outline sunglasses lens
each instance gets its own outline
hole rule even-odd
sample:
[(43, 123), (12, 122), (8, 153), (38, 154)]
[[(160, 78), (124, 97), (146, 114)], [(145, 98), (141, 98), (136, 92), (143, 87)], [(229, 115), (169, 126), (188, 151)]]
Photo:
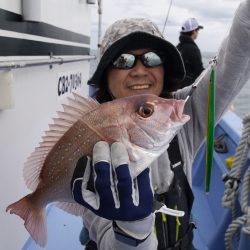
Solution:
[(135, 56), (131, 54), (127, 54), (123, 53), (125, 54), (121, 54), (117, 59), (112, 62), (113, 66), (114, 67), (120, 69), (129, 69), (133, 67), (135, 60)]
[(163, 59), (158, 55), (154, 52), (149, 52), (145, 53), (142, 57), (143, 62), (145, 66), (150, 67), (155, 67), (160, 65), (163, 64)]
[(164, 63), (163, 57), (160, 56), (156, 53), (152, 51), (148, 52), (144, 53), (146, 54), (140, 55), (136, 55), (125, 53), (122, 54), (118, 57), (112, 62), (113, 67), (119, 69), (130, 69), (134, 67), (136, 58), (140, 58), (140, 59), (145, 67), (155, 67), (160, 65)]

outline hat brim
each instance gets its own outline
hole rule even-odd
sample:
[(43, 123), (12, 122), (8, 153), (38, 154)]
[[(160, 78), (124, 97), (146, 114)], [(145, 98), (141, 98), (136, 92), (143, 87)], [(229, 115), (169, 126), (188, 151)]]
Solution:
[[(105, 70), (110, 64), (113, 59), (118, 55), (125, 50), (141, 48), (150, 48), (164, 52), (166, 56), (166, 62), (168, 70), (168, 77), (171, 77), (175, 79), (175, 82), (183, 80), (185, 76), (185, 70), (182, 58), (179, 52), (175, 46), (169, 42), (162, 38), (154, 36), (150, 34), (143, 32), (134, 32), (123, 38), (113, 43), (105, 52), (101, 58), (99, 63), (93, 75), (89, 81), (88, 84), (96, 87), (100, 86), (103, 75)], [(169, 89), (173, 90), (176, 89), (175, 86), (169, 86), (168, 90)]]

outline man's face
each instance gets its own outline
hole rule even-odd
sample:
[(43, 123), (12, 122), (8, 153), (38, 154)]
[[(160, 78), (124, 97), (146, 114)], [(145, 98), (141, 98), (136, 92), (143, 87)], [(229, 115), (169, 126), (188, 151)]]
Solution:
[[(108, 85), (110, 91), (115, 98), (127, 97), (128, 96), (142, 94), (154, 94), (158, 96), (160, 95), (163, 89), (164, 81), (164, 68), (162, 64), (158, 66), (149, 68), (144, 66), (139, 58), (134, 67), (130, 69), (117, 69), (110, 67), (108, 71), (107, 77)], [(141, 55), (146, 52), (151, 51), (150, 49), (137, 49), (128, 52), (131, 54), (137, 55)]]
[(192, 36), (193, 40), (196, 40), (198, 35), (199, 29), (195, 30), (194, 29)]

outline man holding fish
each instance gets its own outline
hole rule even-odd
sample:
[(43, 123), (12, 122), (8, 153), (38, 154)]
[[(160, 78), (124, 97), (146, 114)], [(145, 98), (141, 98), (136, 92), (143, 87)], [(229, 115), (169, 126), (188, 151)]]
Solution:
[[(89, 209), (83, 214), (84, 224), (88, 228), (92, 246), (94, 241), (98, 249), (195, 249), (192, 245), (192, 231), (195, 226), (192, 222), (191, 213), (193, 198), (191, 187), (191, 173), (192, 161), (206, 134), (206, 125), (207, 97), (209, 77), (208, 71), (185, 104), (184, 113), (190, 115), (191, 119), (180, 129), (168, 149), (163, 152), (150, 166), (141, 161), (140, 170), (135, 174), (130, 162), (134, 160), (129, 157), (125, 146), (121, 143), (116, 143), (109, 145), (105, 142), (98, 142), (94, 148), (92, 162), (84, 160), (94, 173), (82, 187), (80, 198), (75, 199)], [(145, 19), (124, 19), (116, 22), (107, 29), (101, 45), (101, 58), (98, 66), (89, 83), (99, 88), (96, 94), (96, 99), (100, 102), (105, 102), (133, 95), (152, 94), (167, 98), (180, 99), (185, 100), (192, 90), (191, 86), (176, 92), (176, 87), (186, 74), (181, 57), (172, 44), (165, 40), (156, 25)], [(236, 13), (230, 33), (224, 41), (218, 53), (217, 63), (215, 67), (216, 75), (216, 103), (215, 118), (217, 122), (233, 98), (237, 95), (250, 76), (250, 65), (249, 61), (250, 49), (250, 0), (242, 3)], [(158, 202), (166, 204), (168, 208), (186, 212), (183, 217), (178, 217), (165, 209), (162, 213), (154, 213), (155, 207), (160, 206)], [(83, 169), (81, 160), (79, 161), (76, 169)], [(143, 142), (147, 148), (147, 139)], [(73, 187), (73, 193), (79, 193)], [(79, 171), (81, 178), (84, 171)], [(168, 136), (163, 134), (157, 136)], [(136, 159), (136, 154), (132, 154)]]
[[(191, 177), (192, 161), (206, 134), (207, 93), (210, 73), (206, 72), (198, 85), (177, 90), (178, 83), (185, 77), (185, 71), (181, 56), (175, 47), (163, 37), (157, 26), (149, 20), (141, 18), (131, 18), (116, 22), (107, 29), (101, 45), (101, 58), (97, 68), (89, 83), (99, 88), (94, 96), (98, 102), (75, 95), (68, 106), (64, 106), (66, 112), (61, 112), (42, 143), (29, 157), (24, 170), (25, 183), (34, 192), (7, 207), (7, 211), (17, 214), (24, 219), (26, 228), (41, 247), (46, 245), (45, 207), (48, 203), (56, 201), (61, 202), (59, 206), (70, 213), (83, 216), (84, 225), (89, 232), (90, 240), (85, 249), (123, 250), (128, 249), (152, 250), (157, 249), (194, 249), (192, 243), (194, 224), (191, 217), (191, 211), (193, 200)], [(229, 35), (223, 42), (217, 58), (216, 73), (216, 97), (215, 118), (217, 122), (230, 103), (250, 77), (250, 0), (242, 1), (237, 11)]]

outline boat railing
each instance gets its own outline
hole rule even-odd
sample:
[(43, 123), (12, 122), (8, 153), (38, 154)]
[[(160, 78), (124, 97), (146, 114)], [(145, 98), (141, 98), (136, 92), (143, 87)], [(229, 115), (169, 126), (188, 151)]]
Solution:
[(61, 57), (50, 56), (49, 58), (43, 59), (35, 59), (19, 60), (7, 61), (9, 60), (4, 61), (0, 61), (0, 70), (13, 69), (23, 68), (37, 66), (49, 65), (51, 67), (50, 68), (55, 64), (60, 65), (65, 63), (69, 63), (82, 61), (86, 61), (95, 60), (96, 58), (96, 56), (92, 55), (83, 55), (83, 56)]

